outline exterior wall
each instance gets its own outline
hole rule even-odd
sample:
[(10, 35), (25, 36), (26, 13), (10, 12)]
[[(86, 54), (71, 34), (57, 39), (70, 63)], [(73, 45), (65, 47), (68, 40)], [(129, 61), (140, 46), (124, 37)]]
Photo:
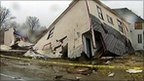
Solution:
[(135, 50), (144, 50), (144, 41), (141, 42), (143, 43), (138, 43), (138, 34), (141, 34), (142, 36), (143, 41), (144, 40), (143, 36), (144, 37), (143, 31), (144, 32), (143, 30), (134, 30), (132, 34), (133, 46)]
[[(132, 25), (131, 28), (131, 32), (132, 44), (135, 50), (144, 50), (144, 22), (142, 26), (143, 29), (135, 29), (134, 26), (136, 25)], [(138, 34), (141, 34), (142, 36), (142, 43), (138, 43)]]
[(8, 46), (11, 46), (14, 42), (15, 38), (14, 37), (14, 33), (13, 35), (14, 30), (15, 29), (12, 28), (8, 29), (6, 32), (5, 30), (4, 37), (4, 44)]
[[(129, 34), (130, 31), (129, 26), (131, 25), (120, 18), (116, 15), (111, 12), (103, 6), (98, 3), (94, 2), (96, 1), (91, 0), (89, 1), (88, 2), (90, 8), (88, 9), (90, 9), (90, 13), (95, 16), (100, 19), (101, 22), (105, 23), (110, 26), (117, 30), (118, 31), (122, 34), (124, 35), (131, 40), (130, 33)], [(97, 5), (98, 6), (101, 8), (104, 20), (103, 20), (100, 18), (99, 18), (97, 9)], [(119, 29), (117, 19), (121, 21), (123, 23), (123, 27), (124, 33), (122, 33)], [(107, 19), (107, 16), (106, 15), (110, 16), (113, 20), (113, 24), (109, 23)]]
[[(43, 46), (51, 42), (52, 48), (56, 47), (59, 44), (55, 41), (58, 40), (66, 36), (67, 36), (67, 41), (66, 41), (68, 44), (68, 57), (73, 58), (79, 57), (81, 53), (83, 50), (82, 34), (85, 32), (90, 30), (90, 25), (89, 18), (87, 10), (85, 1), (83, 0), (78, 1), (64, 16), (58, 21), (58, 22), (53, 25), (54, 29), (53, 33), (53, 37), (47, 40), (46, 40), (48, 36), (49, 32), (33, 47), (36, 49), (41, 49), (42, 51)], [(46, 49), (44, 50), (48, 50), (48, 49), (49, 47), (48, 45)]]

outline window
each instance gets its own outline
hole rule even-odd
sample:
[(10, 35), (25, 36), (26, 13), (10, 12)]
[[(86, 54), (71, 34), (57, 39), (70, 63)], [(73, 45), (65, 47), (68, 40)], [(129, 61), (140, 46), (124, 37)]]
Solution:
[(116, 20), (118, 21), (118, 26), (120, 31), (123, 32), (123, 24), (120, 20)]
[(142, 23), (140, 22), (136, 22), (135, 25), (135, 29), (142, 29)]
[(107, 16), (107, 21), (112, 24), (113, 24), (113, 23), (112, 16), (111, 18), (108, 14)]
[(103, 19), (104, 21), (102, 11), (100, 7), (98, 5), (97, 8), (99, 18)]
[(47, 39), (51, 38), (53, 35), (54, 27), (49, 31), (48, 38)]
[(138, 34), (138, 43), (142, 43), (142, 34)]

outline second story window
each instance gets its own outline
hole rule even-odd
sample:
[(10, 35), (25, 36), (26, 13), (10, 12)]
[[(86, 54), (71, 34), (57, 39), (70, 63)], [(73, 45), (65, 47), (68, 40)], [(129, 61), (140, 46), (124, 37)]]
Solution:
[(123, 30), (123, 23), (119, 20), (117, 20), (119, 29), (121, 32), (125, 32)]
[(112, 24), (113, 24), (113, 21), (112, 16), (111, 18), (108, 14), (107, 16), (107, 21)]
[(135, 29), (142, 29), (142, 23), (140, 22), (136, 22), (135, 25)]
[(47, 39), (51, 38), (53, 36), (54, 26), (49, 32)]
[(138, 34), (138, 43), (142, 43), (142, 34)]
[(97, 5), (97, 10), (99, 18), (102, 18), (100, 19), (104, 20), (101, 8), (98, 6)]

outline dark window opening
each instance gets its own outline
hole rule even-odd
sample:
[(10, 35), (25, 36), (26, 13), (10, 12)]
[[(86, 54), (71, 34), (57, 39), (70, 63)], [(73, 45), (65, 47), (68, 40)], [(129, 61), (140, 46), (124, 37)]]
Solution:
[(123, 24), (120, 20), (116, 20), (118, 21), (118, 26), (120, 31), (123, 32), (124, 32), (123, 29)]
[(107, 21), (112, 24), (113, 24), (113, 21), (112, 16), (111, 18), (108, 14), (107, 16)]
[(140, 22), (136, 22), (135, 25), (135, 29), (142, 29), (142, 23)]
[(54, 26), (49, 32), (47, 39), (52, 38), (50, 37), (54, 37), (53, 36), (54, 31), (53, 33), (54, 30)]
[(142, 34), (138, 34), (138, 43), (142, 43)]
[(104, 20), (101, 8), (98, 6), (97, 5), (97, 9), (99, 18), (102, 18), (100, 19)]

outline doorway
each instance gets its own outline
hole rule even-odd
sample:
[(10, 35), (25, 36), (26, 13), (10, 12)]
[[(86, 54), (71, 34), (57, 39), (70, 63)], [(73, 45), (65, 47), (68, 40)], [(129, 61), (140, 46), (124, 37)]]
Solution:
[(87, 54), (89, 54), (90, 59), (92, 57), (92, 53), (91, 40), (88, 38), (86, 38), (86, 42)]
[(94, 55), (94, 51), (93, 46), (91, 33), (90, 32), (86, 32), (88, 33), (83, 34), (83, 38), (84, 48), (84, 52), (88, 58), (92, 58)]

